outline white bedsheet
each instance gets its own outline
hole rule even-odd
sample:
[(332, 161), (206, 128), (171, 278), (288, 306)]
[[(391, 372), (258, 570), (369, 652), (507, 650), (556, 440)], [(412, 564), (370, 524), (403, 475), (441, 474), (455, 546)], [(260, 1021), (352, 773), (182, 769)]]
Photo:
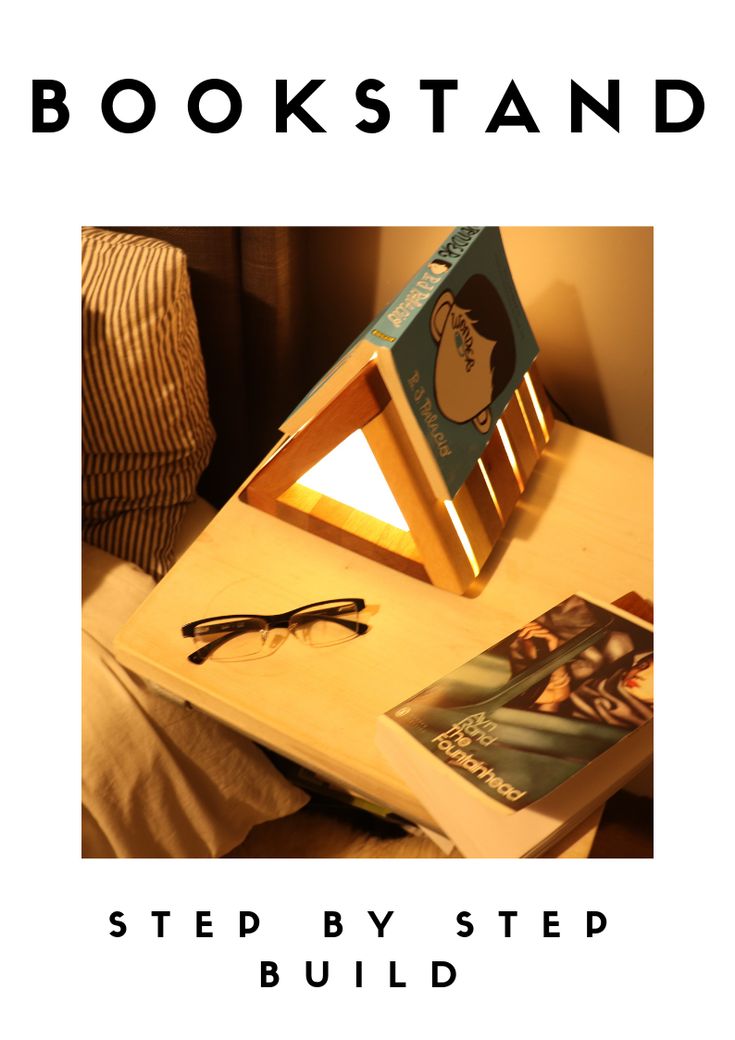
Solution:
[(237, 846), (255, 824), (293, 813), (309, 799), (281, 776), (260, 749), (243, 736), (200, 713), (164, 699), (116, 661), (111, 651), (113, 636), (154, 585), (153, 579), (134, 566), (91, 546), (83, 545), (82, 854), (87, 857), (217, 857)]

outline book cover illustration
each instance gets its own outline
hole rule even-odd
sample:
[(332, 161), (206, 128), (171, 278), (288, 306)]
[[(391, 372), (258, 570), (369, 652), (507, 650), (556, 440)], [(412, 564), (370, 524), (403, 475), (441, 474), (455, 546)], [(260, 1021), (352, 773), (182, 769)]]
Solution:
[(539, 351), (517, 294), (504, 251), (499, 228), (467, 226), (455, 229), (378, 318), (369, 324), (283, 424), (283, 432), (294, 432), (300, 417), (309, 418), (309, 402), (326, 403), (329, 384), (340, 385), (339, 380), (355, 373), (353, 367), (375, 357), (395, 398), (399, 392), (404, 400), (395, 403), (412, 417), (417, 434), (426, 442), (450, 498), (461, 488), (488, 442), (497, 420)]
[(653, 633), (650, 627), (575, 594), (386, 714), (444, 763), (510, 810), (523, 809), (546, 795), (629, 734), (653, 718)]

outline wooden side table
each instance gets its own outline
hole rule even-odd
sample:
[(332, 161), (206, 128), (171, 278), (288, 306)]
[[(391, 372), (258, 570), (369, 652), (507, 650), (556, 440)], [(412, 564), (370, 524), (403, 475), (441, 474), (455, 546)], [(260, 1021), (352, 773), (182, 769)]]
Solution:
[[(485, 588), (473, 599), (448, 593), (357, 555), (253, 509), (233, 496), (116, 637), (116, 652), (122, 663), (167, 691), (346, 788), (418, 822), (433, 825), (420, 803), (387, 766), (373, 742), (377, 716), (577, 590), (609, 602), (632, 588), (652, 599), (652, 458), (558, 422), (549, 445), (488, 564)], [(312, 649), (291, 638), (270, 657), (238, 663), (208, 661), (199, 667), (186, 661), (192, 642), (180, 636), (183, 623), (225, 611), (275, 613), (309, 602), (347, 595), (366, 599), (369, 634), (337, 647)], [(578, 845), (564, 854), (584, 855), (595, 829), (592, 822)]]

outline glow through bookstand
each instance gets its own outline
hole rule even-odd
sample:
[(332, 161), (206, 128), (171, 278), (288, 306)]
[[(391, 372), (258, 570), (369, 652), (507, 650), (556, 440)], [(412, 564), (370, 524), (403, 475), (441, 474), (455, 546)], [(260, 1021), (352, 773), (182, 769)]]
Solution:
[(550, 406), (534, 364), (509, 401), (481, 457), (453, 499), (437, 499), (420, 464), (400, 416), (374, 362), (369, 362), (337, 397), (293, 435), (283, 437), (246, 482), (240, 497), (247, 503), (320, 536), (449, 591), (462, 594), (472, 588), (491, 553), (550, 436), (553, 420)]

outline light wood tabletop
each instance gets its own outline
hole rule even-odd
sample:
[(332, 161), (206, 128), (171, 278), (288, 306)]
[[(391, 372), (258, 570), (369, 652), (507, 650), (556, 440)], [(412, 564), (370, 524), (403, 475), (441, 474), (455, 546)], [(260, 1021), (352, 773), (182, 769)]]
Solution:
[[(653, 598), (652, 498), (653, 459), (591, 434), (557, 422), (548, 446), (482, 575), (484, 586), (475, 597), (447, 593), (262, 513), (233, 496), (118, 634), (115, 651), (122, 663), (164, 689), (344, 787), (419, 822), (431, 824), (423, 807), (385, 763), (373, 742), (377, 717), (575, 591), (609, 602), (631, 589)], [(199, 618), (229, 612), (277, 613), (331, 597), (362, 597), (367, 603), (368, 634), (342, 645), (316, 649), (289, 637), (272, 656), (243, 662), (208, 661), (197, 667), (186, 660), (195, 644), (181, 636), (181, 625)]]

